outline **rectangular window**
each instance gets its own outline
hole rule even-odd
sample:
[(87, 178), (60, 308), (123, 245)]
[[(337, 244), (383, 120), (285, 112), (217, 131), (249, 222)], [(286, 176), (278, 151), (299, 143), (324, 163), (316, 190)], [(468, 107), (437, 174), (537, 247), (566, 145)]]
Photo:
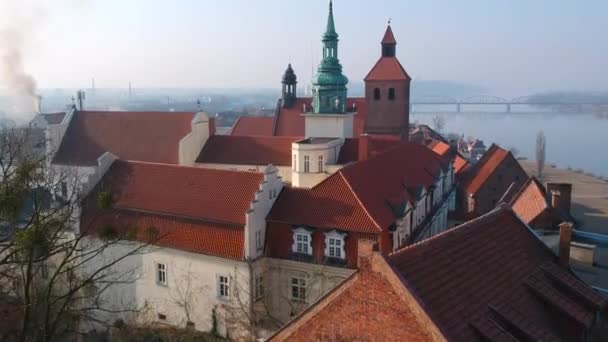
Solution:
[(218, 276), (218, 297), (221, 298), (225, 298), (223, 299), (229, 298), (230, 294), (230, 288), (229, 277), (227, 276)]
[(255, 285), (254, 283), (255, 295), (255, 299), (256, 301), (262, 299), (264, 295), (263, 277), (261, 276), (256, 276), (255, 281), (254, 279)]
[(324, 156), (320, 155), (318, 157), (318, 170), (319, 172), (323, 172), (323, 157)]
[(261, 249), (262, 251), (263, 246), (262, 231), (260, 230), (261, 231), (256, 231), (255, 234), (256, 250), (260, 251)]
[(395, 88), (389, 88), (388, 97), (389, 100), (394, 100), (395, 98)]
[(310, 171), (310, 158), (307, 154), (305, 157), (304, 155), (304, 171), (305, 173), (309, 173)]
[(167, 278), (167, 268), (165, 264), (161, 263), (157, 263), (157, 284), (161, 285), (166, 286), (168, 285)]
[(307, 283), (305, 278), (296, 277), (292, 277), (291, 280), (291, 299), (295, 301), (300, 301), (305, 302), (306, 300), (306, 287)]
[(338, 258), (342, 258), (342, 241), (341, 239), (333, 238), (329, 238), (328, 249), (329, 250), (328, 255), (330, 257)]
[(309, 254), (309, 240), (310, 236), (306, 234), (296, 234), (296, 249), (297, 253), (308, 254)]
[(296, 170), (297, 162), (297, 157), (295, 153), (293, 156), (293, 160), (292, 167), (293, 171), (298, 171)]

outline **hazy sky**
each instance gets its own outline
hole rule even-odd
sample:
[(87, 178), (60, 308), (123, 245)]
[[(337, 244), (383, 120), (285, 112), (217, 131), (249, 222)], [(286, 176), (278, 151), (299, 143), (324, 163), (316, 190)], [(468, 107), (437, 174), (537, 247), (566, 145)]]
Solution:
[[(0, 0), (0, 24), (25, 27), (24, 69), (35, 77), (40, 87), (89, 87), (94, 75), (97, 87), (126, 87), (130, 79), (138, 87), (278, 87), (281, 75), (290, 60), (302, 85), (310, 80), (312, 59), (317, 63), (320, 50), (320, 37), (325, 27), (328, 0), (146, 0)], [(340, 35), (340, 58), (350, 81), (360, 82), (379, 56), (381, 39), (390, 16), (398, 44), (398, 58), (414, 79), (455, 81), (483, 86), (498, 94), (525, 94), (532, 91), (571, 89), (608, 90), (608, 0), (426, 0), (422, 1), (388, 0), (334, 0), (334, 8), (337, 30)]]

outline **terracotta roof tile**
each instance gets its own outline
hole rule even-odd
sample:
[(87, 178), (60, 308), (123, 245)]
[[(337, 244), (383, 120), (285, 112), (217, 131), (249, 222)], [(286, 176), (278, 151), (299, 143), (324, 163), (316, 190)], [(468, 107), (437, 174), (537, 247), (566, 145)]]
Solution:
[[(369, 156), (373, 156), (398, 145), (401, 141), (399, 136), (389, 135), (369, 135)], [(337, 164), (345, 164), (359, 160), (359, 152), (358, 148), (359, 144), (359, 138), (347, 138), (340, 151)]]
[[(112, 227), (117, 235), (145, 243), (152, 243), (157, 246), (172, 248), (189, 252), (237, 260), (242, 260), (244, 251), (244, 230), (242, 226), (223, 225), (192, 219), (128, 210), (113, 209), (104, 211), (99, 215), (90, 209), (83, 211), (82, 221), (84, 226), (98, 232), (108, 226)], [(149, 228), (154, 227), (158, 238), (151, 238)], [(127, 233), (127, 229), (132, 229), (137, 227), (137, 234)]]
[(245, 215), (263, 179), (262, 173), (232, 171), (139, 162), (129, 162), (116, 160), (98, 184), (112, 194), (114, 207), (120, 209), (127, 209), (193, 218), (218, 223), (245, 224)]
[(388, 80), (393, 81), (406, 81), (411, 79), (396, 57), (381, 57), (374, 66), (365, 78), (365, 81), (384, 81)]
[(289, 166), (292, 164), (291, 149), (292, 143), (302, 139), (301, 137), (284, 137), (262, 136), (223, 136), (217, 135), (209, 138), (202, 150), (196, 161), (198, 163), (240, 164), (243, 165), (265, 165), (272, 164), (278, 166)]
[(74, 113), (58, 151), (54, 157), (53, 163), (60, 164), (89, 166), (96, 165), (98, 159), (104, 152), (110, 152), (122, 159), (175, 164), (179, 163), (179, 143), (181, 139), (191, 132), (191, 123), (195, 113), (154, 112), (107, 112), (83, 111)]
[(534, 221), (537, 217), (550, 208), (549, 204), (547, 202), (545, 189), (535, 177), (530, 177), (510, 202), (514, 212), (527, 224), (529, 224)]
[[(517, 217), (508, 207), (502, 207), (465, 224), (403, 249), (389, 256), (389, 261), (401, 275), (406, 286), (415, 294), (429, 315), (440, 328), (448, 340), (469, 341), (479, 340), (480, 329), (483, 335), (496, 333), (485, 331), (480, 320), (489, 319), (495, 320), (500, 327), (512, 334), (520, 330), (528, 336), (563, 336), (580, 327), (572, 320), (556, 320), (557, 315), (564, 314), (561, 308), (568, 307), (576, 318), (586, 324), (595, 311), (572, 295), (570, 288), (582, 287), (592, 292), (590, 288), (565, 269), (557, 265), (557, 257)], [(554, 271), (577, 285), (557, 286), (544, 270), (547, 265), (552, 265)], [(542, 287), (546, 296), (541, 298), (532, 288)], [(502, 323), (499, 316), (509, 321), (512, 325)], [(605, 309), (605, 302), (597, 303)], [(552, 304), (546, 305), (548, 299)]]
[(285, 187), (277, 199), (267, 219), (269, 221), (288, 223), (294, 225), (303, 225), (324, 228), (335, 228), (347, 231), (376, 232), (381, 230), (369, 215), (353, 193), (344, 179), (339, 173), (336, 173), (312, 189), (308, 189)]
[(389, 25), (387, 28), (382, 40), (381, 44), (395, 44), (397, 43), (394, 36), (391, 26)]
[[(390, 203), (404, 203), (412, 198), (408, 192), (411, 187), (430, 186), (435, 183), (435, 178), (444, 167), (439, 156), (423, 146), (413, 143), (404, 142), (367, 160), (348, 165), (311, 189), (286, 189), (277, 200), (268, 218), (272, 221), (295, 224), (304, 224), (321, 228), (337, 228), (347, 230), (369, 232), (386, 230), (396, 219), (393, 208)], [(382, 174), (382, 177), (373, 176)]]
[(230, 135), (235, 136), (273, 136), (273, 131), (274, 117), (239, 117), (235, 122), (231, 130)]
[(474, 166), (465, 182), (464, 187), (467, 194), (475, 194), (483, 185), (486, 181), (501, 164), (511, 153), (501, 148), (497, 145), (493, 144), (482, 157)]

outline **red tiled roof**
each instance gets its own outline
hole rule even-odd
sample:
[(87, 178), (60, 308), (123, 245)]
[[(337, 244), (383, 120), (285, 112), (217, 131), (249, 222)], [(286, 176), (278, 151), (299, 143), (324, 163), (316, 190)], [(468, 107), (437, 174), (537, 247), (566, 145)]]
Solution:
[(195, 113), (160, 112), (109, 112), (83, 111), (74, 113), (58, 151), (54, 157), (53, 163), (60, 164), (89, 166), (96, 165), (98, 159), (104, 152), (110, 152), (122, 159), (174, 164), (179, 163), (179, 141), (191, 132), (191, 123)]
[(530, 177), (528, 180), (517, 193), (510, 202), (514, 212), (527, 224), (532, 223), (537, 217), (550, 208), (543, 185), (534, 177)]
[(60, 112), (56, 113), (45, 113), (41, 114), (47, 123), (48, 124), (52, 125), (56, 124), (60, 124), (65, 116), (65, 112)]
[(270, 221), (318, 227), (329, 227), (348, 231), (371, 232), (377, 232), (381, 230), (358, 200), (339, 171), (312, 189), (308, 189), (285, 187), (276, 201), (267, 218)]
[(230, 135), (235, 136), (273, 136), (273, 131), (274, 117), (239, 117), (234, 124), (231, 130)]
[(436, 141), (436, 142), (432, 148), (433, 151), (439, 155), (443, 156), (449, 152), (451, 148), (450, 145), (447, 144), (441, 141)]
[(391, 26), (389, 25), (387, 28), (382, 40), (381, 44), (395, 44), (397, 43), (393, 34)]
[[(303, 115), (303, 106), (306, 105), (308, 111), (311, 109), (312, 98), (298, 98), (292, 107), (288, 108), (281, 107), (275, 118), (275, 125), (273, 135), (278, 136), (305, 136), (305, 119)], [(354, 137), (358, 136), (363, 133), (366, 115), (367, 106), (364, 98), (347, 98), (347, 107), (350, 111), (354, 104), (357, 108), (357, 112), (355, 116), (353, 125)]]
[[(389, 256), (389, 260), (402, 277), (404, 283), (417, 298), (448, 340), (463, 341), (479, 341), (479, 329), (486, 335), (491, 333), (487, 324), (491, 322), (498, 322), (500, 328), (509, 332), (520, 331), (529, 336), (543, 336), (548, 339), (553, 336), (566, 337), (568, 333), (578, 336), (581, 327), (576, 321), (587, 327), (592, 323), (595, 310), (606, 308), (606, 301), (566, 269), (557, 266), (557, 258), (517, 217), (510, 209), (504, 206), (477, 219), (396, 252)], [(548, 268), (557, 274), (560, 284), (556, 285), (555, 277), (548, 274)], [(583, 288), (584, 294), (573, 293)], [(542, 294), (533, 289), (543, 288)], [(573, 333), (573, 328), (579, 330)]]
[(116, 160), (102, 179), (99, 184), (112, 194), (113, 200), (113, 207), (119, 209), (126, 209), (200, 219), (209, 222), (245, 225), (245, 214), (251, 203), (263, 180), (263, 175), (259, 173), (232, 171), (139, 162), (131, 162)]
[(463, 157), (458, 153), (455, 158), (454, 163), (455, 174), (457, 175), (461, 173), (462, 172), (466, 171), (467, 168), (470, 167), (470, 163)]
[(475, 194), (483, 185), (486, 181), (501, 164), (510, 154), (510, 152), (501, 148), (497, 145), (493, 144), (485, 153), (482, 157), (474, 166), (464, 185), (465, 193), (471, 194)]
[[(193, 219), (127, 210), (112, 209), (98, 212), (91, 208), (87, 208), (83, 213), (82, 221), (85, 228), (102, 233), (105, 227), (112, 227), (118, 236), (123, 236), (128, 239), (189, 252), (237, 260), (243, 260), (244, 244), (244, 231), (241, 225), (225, 225)], [(150, 236), (150, 227), (154, 227), (157, 238)], [(127, 232), (134, 227), (138, 228), (136, 232)]]
[(217, 135), (209, 138), (202, 150), (196, 161), (198, 163), (240, 164), (243, 165), (266, 165), (271, 164), (279, 166), (289, 166), (292, 164), (291, 143), (303, 139), (300, 137), (284, 137), (262, 136), (221, 136)]
[(316, 186), (311, 189), (291, 189), (282, 192), (267, 219), (274, 221), (295, 224), (303, 224), (321, 228), (337, 228), (346, 230), (371, 232), (386, 230), (396, 220), (391, 203), (400, 205), (411, 199), (409, 192), (410, 187), (431, 186), (439, 172), (445, 166), (437, 155), (425, 147), (414, 143), (404, 142), (367, 160), (346, 166)]
[[(369, 156), (373, 156), (398, 145), (401, 141), (399, 136), (393, 135), (369, 135)], [(360, 138), (347, 138), (340, 151), (337, 164), (345, 164), (359, 160), (359, 152), (358, 147)]]
[(365, 78), (365, 81), (406, 81), (411, 79), (396, 57), (381, 57), (374, 66)]

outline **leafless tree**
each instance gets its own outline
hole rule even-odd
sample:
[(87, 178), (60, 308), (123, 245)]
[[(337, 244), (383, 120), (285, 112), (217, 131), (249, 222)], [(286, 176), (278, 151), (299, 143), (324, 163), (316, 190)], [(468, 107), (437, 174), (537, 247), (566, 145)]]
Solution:
[(546, 158), (546, 139), (543, 131), (542, 130), (538, 132), (536, 140), (536, 156), (537, 176), (542, 179)]
[[(47, 156), (38, 149), (33, 148), (31, 130), (27, 126), (0, 129), (0, 302), (3, 306), (0, 312), (0, 322), (14, 322), (9, 326), (0, 325), (0, 340), (7, 339), (21, 341), (53, 341), (70, 339), (94, 327), (103, 327), (112, 323), (100, 318), (105, 315), (131, 312), (140, 309), (133, 306), (117, 307), (108, 303), (104, 295), (113, 287), (134, 281), (132, 270), (117, 271), (116, 265), (127, 258), (144, 252), (148, 244), (159, 238), (154, 229), (139, 229), (135, 227), (99, 227), (99, 220), (111, 206), (111, 194), (100, 192), (87, 207), (92, 216), (88, 222), (80, 222), (80, 211), (84, 210), (78, 178), (67, 172), (56, 170), (49, 165)], [(146, 242), (134, 244), (127, 240), (133, 240), (137, 233), (146, 236)], [(108, 257), (110, 251), (115, 251)]]
[(445, 119), (443, 116), (437, 115), (433, 117), (433, 128), (439, 133), (441, 133), (443, 130), (445, 126)]

